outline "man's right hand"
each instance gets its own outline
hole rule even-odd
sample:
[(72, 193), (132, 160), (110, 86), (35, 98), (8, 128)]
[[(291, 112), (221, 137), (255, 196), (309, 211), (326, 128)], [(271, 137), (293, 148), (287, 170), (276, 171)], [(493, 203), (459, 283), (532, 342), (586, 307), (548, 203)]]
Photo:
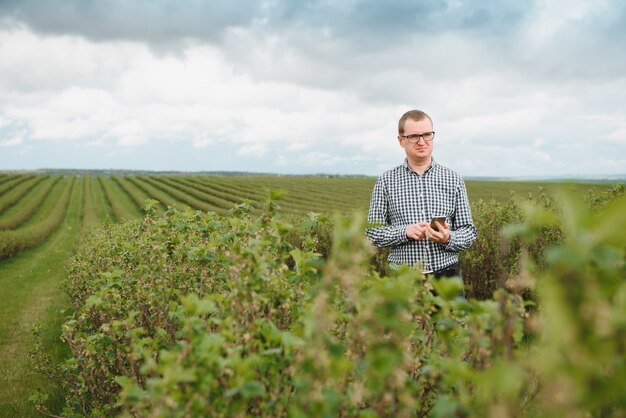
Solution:
[(416, 240), (420, 240), (424, 238), (429, 224), (426, 222), (420, 222), (422, 223), (412, 224), (408, 225), (405, 231), (407, 238)]

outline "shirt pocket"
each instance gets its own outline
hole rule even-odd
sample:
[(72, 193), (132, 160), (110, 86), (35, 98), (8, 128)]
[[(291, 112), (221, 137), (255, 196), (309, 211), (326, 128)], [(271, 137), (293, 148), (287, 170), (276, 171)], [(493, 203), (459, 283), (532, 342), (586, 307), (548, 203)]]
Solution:
[(430, 217), (439, 216), (446, 216), (449, 223), (454, 211), (454, 196), (453, 192), (446, 190), (437, 190), (433, 192), (431, 215), (430, 213)]

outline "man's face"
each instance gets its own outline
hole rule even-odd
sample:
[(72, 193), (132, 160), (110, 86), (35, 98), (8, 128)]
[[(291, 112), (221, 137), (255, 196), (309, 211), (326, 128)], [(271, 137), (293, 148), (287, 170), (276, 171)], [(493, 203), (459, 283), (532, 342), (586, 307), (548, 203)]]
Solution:
[[(426, 141), (422, 138), (417, 143), (412, 143), (398, 135), (400, 146), (404, 148), (406, 154), (410, 161), (418, 161), (429, 160), (432, 154), (434, 141)], [(421, 134), (433, 131), (432, 123), (427, 117), (425, 119), (418, 121), (407, 119), (404, 125), (404, 135)]]

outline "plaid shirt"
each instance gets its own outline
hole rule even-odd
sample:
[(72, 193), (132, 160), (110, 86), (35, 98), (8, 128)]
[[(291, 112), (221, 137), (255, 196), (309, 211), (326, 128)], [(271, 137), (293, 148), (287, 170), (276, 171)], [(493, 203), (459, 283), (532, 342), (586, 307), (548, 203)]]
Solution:
[[(433, 159), (431, 166), (421, 175), (411, 170), (405, 158), (405, 163), (382, 174), (376, 184), (372, 194), (368, 219), (370, 223), (386, 225), (367, 229), (367, 235), (376, 247), (392, 247), (388, 259), (389, 263), (414, 265), (420, 263), (425, 272), (442, 270), (458, 262), (458, 252), (468, 249), (476, 239), (477, 233), (473, 223), (465, 186), (461, 177), (450, 169), (438, 164)], [(450, 241), (445, 244), (435, 243), (426, 238), (419, 240), (409, 239), (405, 233), (407, 225), (422, 222), (430, 222), (432, 216), (446, 216), (446, 220), (450, 226)]]

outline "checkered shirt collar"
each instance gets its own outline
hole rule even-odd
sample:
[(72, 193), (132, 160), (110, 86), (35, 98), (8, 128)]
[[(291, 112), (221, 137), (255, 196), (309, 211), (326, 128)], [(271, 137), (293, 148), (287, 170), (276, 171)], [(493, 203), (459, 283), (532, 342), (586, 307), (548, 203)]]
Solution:
[[(436, 170), (438, 166), (434, 158), (431, 157), (431, 165), (425, 171), (423, 175), (427, 174), (428, 172), (432, 170)], [(414, 172), (411, 168), (408, 163), (408, 158), (405, 158), (403, 165), (407, 171), (412, 172)]]

